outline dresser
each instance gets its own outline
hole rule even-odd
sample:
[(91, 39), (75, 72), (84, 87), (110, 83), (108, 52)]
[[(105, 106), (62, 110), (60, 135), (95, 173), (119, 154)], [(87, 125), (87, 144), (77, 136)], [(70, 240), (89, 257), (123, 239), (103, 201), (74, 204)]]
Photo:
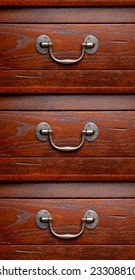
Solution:
[(41, 259), (45, 260), (58, 259), (135, 259), (135, 13), (134, 0), (89, 0), (85, 1), (67, 0), (62, 2), (58, 0), (22, 0), (1, 0), (0, 19), (0, 217), (0, 259)]

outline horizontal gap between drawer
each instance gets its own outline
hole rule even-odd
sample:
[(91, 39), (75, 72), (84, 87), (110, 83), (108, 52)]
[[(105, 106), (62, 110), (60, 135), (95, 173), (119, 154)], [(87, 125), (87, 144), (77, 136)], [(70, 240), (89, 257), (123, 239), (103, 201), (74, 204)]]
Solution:
[[(26, 22), (28, 21), (22, 22), (11, 22), (13, 21), (6, 22), (8, 21), (4, 22), (5, 21), (1, 22), (0, 21), (1, 26), (2, 24), (6, 24), (10, 25), (10, 24), (14, 25), (19, 24), (24, 25), (28, 24), (26, 25), (33, 25), (37, 24), (38, 25), (43, 24), (47, 24), (54, 25), (59, 24), (63, 25), (65, 24), (69, 25), (70, 23), (68, 21), (62, 22), (61, 21), (53, 22), (48, 21), (46, 22), (43, 21), (39, 22)], [(91, 22), (87, 21), (85, 22), (78, 21), (74, 22), (71, 22), (72, 25), (80, 24), (84, 25), (87, 24), (91, 25), (100, 24), (100, 25), (105, 24), (109, 25), (110, 24), (116, 25), (117, 24), (125, 25), (126, 23), (126, 25), (135, 24), (135, 21), (128, 21), (130, 22), (122, 21), (123, 22), (119, 21), (115, 22), (111, 21), (108, 22), (104, 21), (100, 22), (102, 21), (98, 21), (94, 22), (96, 21)]]
[[(52, 197), (54, 196), (47, 197), (43, 196), (45, 197), (36, 197), (38, 198), (30, 196), (28, 197), (16, 196), (18, 197), (13, 197), (3, 196), (5, 197), (0, 197), (0, 200), (15, 200), (19, 199), (26, 200), (32, 199), (33, 200), (38, 200), (40, 201), (42, 199), (53, 199), (54, 201), (58, 199), (64, 199), (67, 200), (65, 201), (70, 200), (70, 198), (69, 197)], [(112, 199), (115, 200), (122, 200), (122, 199), (126, 200), (130, 199), (135, 200), (135, 197), (115, 197), (114, 199), (113, 195), (111, 198), (111, 196), (109, 197), (101, 196), (103, 197), (98, 196), (100, 197), (79, 197), (81, 196), (77, 197), (77, 196), (75, 197), (71, 197), (71, 199), (72, 199), (77, 200), (77, 199), (84, 200), (92, 200), (94, 199), (99, 200), (97, 199), (101, 200), (105, 200), (103, 199), (108, 200)]]
[[(93, 244), (87, 245), (83, 244), (83, 245), (74, 244), (74, 246), (78, 247), (91, 247), (89, 248), (94, 247), (118, 247), (116, 246), (121, 247), (121, 246), (124, 247), (129, 247), (130, 249), (131, 245), (133, 248), (135, 245), (135, 244), (128, 244), (130, 245), (123, 243), (125, 244), (110, 244), (112, 245), (106, 244), (107, 245), (101, 244), (95, 244), (97, 245)], [(38, 246), (43, 247), (49, 247), (50, 245), (45, 245), (47, 244), (42, 245), (36, 244), (22, 244), (24, 245), (16, 244), (3, 244), (5, 245), (0, 245), (0, 247), (4, 247), (9, 246), (7, 247), (18, 246), (23, 247), (27, 246), (30, 247), (28, 246), (40, 247)], [(63, 247), (72, 247), (73, 245), (68, 244), (64, 244), (64, 245), (61, 246)], [(59, 247), (59, 245), (54, 244), (54, 245), (52, 244), (51, 246), (55, 247)]]
[[(21, 160), (26, 159), (26, 160), (30, 159), (28, 160), (35, 159), (44, 159), (42, 158), (46, 159), (49, 158), (49, 159), (53, 158), (51, 159), (72, 159), (70, 160), (75, 159), (81, 159), (79, 158), (83, 159), (87, 158), (94, 159), (92, 158), (97, 159), (97, 158), (100, 159), (109, 159), (114, 158), (112, 159), (116, 158), (117, 160), (117, 158), (121, 159), (119, 158), (132, 159), (130, 158), (135, 159), (135, 157), (129, 156), (117, 156), (119, 157), (115, 156), (73, 156), (75, 155), (69, 156), (71, 155), (67, 156), (64, 156), (64, 154), (59, 155), (61, 156), (49, 156), (45, 157), (44, 155), (42, 156), (16, 156), (18, 157), (10, 156), (0, 156), (0, 159), (15, 159), (19, 160), (17, 159), (23, 159)], [(22, 165), (26, 165), (24, 164), (28, 165), (31, 164), (32, 166), (32, 163), (24, 163), (26, 162), (19, 163), (17, 162), (18, 166), (19, 164)], [(71, 153), (73, 152), (69, 152), (67, 153)]]
[[(28, 68), (26, 69), (22, 68), (18, 68), (6, 69), (0, 68), (0, 71), (5, 72), (5, 73), (10, 71), (10, 72), (15, 71), (26, 71), (26, 75), (16, 75), (17, 78), (29, 79), (29, 77), (32, 79), (33, 77), (33, 79), (37, 78), (38, 80), (38, 77), (34, 77), (34, 74), (33, 76), (27, 76), (27, 71), (32, 71), (39, 72), (37, 71), (46, 72), (44, 71), (50, 72), (54, 71), (55, 72), (59, 71), (63, 72), (62, 71), (66, 72), (71, 71), (73, 70), (76, 74), (79, 70), (79, 72), (85, 72), (83, 71), (87, 72), (90, 71), (99, 72), (104, 71), (104, 72), (106, 71), (113, 72), (117, 71), (116, 72), (122, 71), (121, 72), (125, 71), (128, 72), (134, 72), (135, 70), (135, 69), (119, 68), (120, 69), (115, 68), (109, 69), (111, 68), (100, 68), (94, 69), (96, 68), (87, 69), (83, 68), (79, 69), (75, 69), (77, 70), (71, 68), (65, 69), (67, 68), (63, 69), (58, 68), (53, 69), (53, 64), (51, 69), (45, 68)], [(51, 86), (52, 88), (56, 86)], [(80, 88), (82, 87), (81, 85)], [(99, 87), (98, 85), (97, 88)], [(106, 87), (105, 85), (104, 88)], [(131, 88), (133, 87), (132, 85)], [(133, 57), (132, 55), (131, 57)]]
[(135, 109), (109, 109), (110, 110), (104, 109), (89, 109), (91, 110), (85, 109), (87, 110), (83, 109), (84, 110), (78, 109), (67, 109), (63, 110), (59, 109), (50, 110), (46, 110), (40, 109), (42, 110), (30, 109), (25, 110), (23, 109), (13, 109), (15, 110), (11, 109), (12, 110), (8, 109), (0, 109), (0, 112), (12, 112), (10, 113), (15, 112), (41, 112), (41, 113), (44, 112), (66, 112), (64, 113), (69, 112), (98, 112), (96, 113), (101, 112), (109, 112), (107, 111), (112, 112), (110, 111), (117, 112), (134, 112), (135, 110)]

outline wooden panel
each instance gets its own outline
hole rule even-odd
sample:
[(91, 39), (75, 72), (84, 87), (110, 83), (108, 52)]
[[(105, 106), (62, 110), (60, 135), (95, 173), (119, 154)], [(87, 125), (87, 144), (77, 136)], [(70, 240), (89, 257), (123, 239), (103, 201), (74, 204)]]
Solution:
[(19, 99), (17, 95), (6, 95), (6, 99), (4, 95), (0, 95), (0, 110), (49, 110), (53, 111), (58, 110), (70, 110), (78, 111), (76, 110), (83, 111), (89, 110), (93, 111), (98, 110), (98, 111), (105, 110), (126, 110), (124, 111), (131, 110), (135, 110), (135, 95), (91, 95), (63, 95), (42, 95), (38, 94), (40, 95), (19, 95)]
[(41, 1), (35, 0), (0, 0), (0, 5), (3, 6), (133, 6), (135, 5), (134, 0), (82, 0), (64, 0), (64, 3), (59, 0), (39, 0)]
[[(120, 111), (122, 112), (114, 111), (112, 112), (108, 111), (100, 112), (96, 111), (92, 112), (68, 112), (59, 111), (55, 112), (12, 112), (0, 112), (0, 156), (4, 157), (5, 156), (23, 156), (28, 157), (32, 156), (53, 157), (65, 157), (70, 156), (77, 157), (83, 156), (88, 157), (92, 156), (101, 157), (109, 156), (110, 157), (128, 156), (135, 157), (135, 111)], [(61, 152), (54, 149), (48, 140), (44, 142), (38, 140), (35, 134), (37, 125), (41, 122), (45, 122), (48, 123), (53, 131), (53, 140), (56, 145), (62, 147), (64, 146), (77, 147), (81, 141), (81, 133), (84, 127), (87, 123), (92, 122), (98, 126), (99, 132), (98, 138), (93, 143), (86, 140), (81, 148), (73, 152)]]
[(0, 93), (8, 93), (20, 95), (26, 93), (30, 94), (33, 93), (41, 93), (39, 94), (49, 93), (53, 94), (54, 93), (58, 94), (63, 93), (74, 94), (78, 93), (84, 94), (105, 93), (109, 94), (114, 93), (114, 94), (125, 93), (135, 93), (135, 71), (123, 70), (119, 71), (113, 70), (77, 70), (74, 71), (70, 70), (46, 70), (42, 71), (34, 70), (0, 70)]
[(57, 158), (27, 158), (0, 158), (0, 181), (13, 181), (11, 180), (19, 181), (17, 180), (24, 181), (60, 181), (117, 181), (135, 180), (135, 158), (128, 157), (114, 158), (108, 157), (102, 158), (88, 157), (84, 158), (76, 157), (77, 158), (72, 157), (64, 158), (65, 157)]
[(0, 255), (3, 261), (4, 260), (21, 260), (19, 259), (28, 260), (63, 260), (74, 260), (72, 259), (79, 260), (130, 260), (134, 260), (135, 258), (135, 246), (133, 245), (123, 245), (125, 246), (119, 245), (94, 245), (96, 246), (90, 245), (82, 245), (84, 246), (78, 245), (65, 245), (61, 246), (57, 245), (22, 245), (9, 245), (5, 246), (0, 246)]
[(32, 182), (34, 183), (28, 182), (19, 182), (5, 183), (1, 182), (0, 187), (0, 197), (3, 198), (91, 198), (128, 198), (135, 198), (135, 182), (111, 182), (113, 183), (107, 182), (75, 182), (77, 183), (71, 182), (62, 182), (64, 183), (58, 182), (51, 183), (45, 182), (47, 183)]
[(50, 7), (40, 8), (38, 6), (38, 9), (33, 7), (32, 9), (28, 7), (20, 7), (11, 8), (0, 8), (0, 22), (7, 23), (130, 23), (135, 23), (135, 8), (131, 7), (126, 8), (122, 7), (113, 8), (109, 7), (86, 7), (88, 8), (81, 7), (73, 8), (69, 7), (63, 8), (65, 7), (54, 8)]
[[(0, 29), (0, 46), (1, 52), (0, 69), (43, 69), (41, 70), (48, 69), (73, 69), (77, 70), (82, 69), (124, 69), (135, 69), (135, 47), (134, 49), (135, 41), (135, 24), (125, 24), (124, 26), (120, 24), (68, 24), (20, 24), (1, 24)], [(43, 34), (46, 34), (50, 38), (54, 45), (53, 51), (55, 56), (59, 59), (68, 58), (74, 59), (79, 58), (81, 51), (81, 45), (85, 38), (86, 37), (91, 34), (97, 37), (99, 44), (99, 49), (95, 54), (91, 55), (85, 54), (84, 58), (79, 63), (69, 66), (56, 63), (50, 58), (49, 54), (42, 55), (37, 52), (35, 48), (35, 43), (38, 36)]]
[[(134, 199), (86, 199), (66, 199), (68, 200), (62, 199), (30, 199), (25, 200), (13, 199), (8, 200), (2, 199), (0, 201), (0, 211), (3, 218), (0, 222), (1, 231), (0, 236), (0, 244), (14, 244), (18, 245), (33, 244), (45, 245), (54, 244), (67, 244), (102, 245), (125, 245), (134, 244), (135, 223), (133, 223), (135, 216), (135, 203)], [(78, 238), (74, 240), (62, 240), (55, 237), (50, 233), (49, 229), (42, 230), (37, 227), (35, 223), (35, 219), (37, 212), (42, 209), (45, 209), (49, 211), (53, 219), (53, 225), (54, 231), (60, 234), (70, 233), (71, 234), (77, 234), (80, 230), (81, 219), (87, 210), (92, 209), (97, 212), (99, 219), (99, 223), (95, 229), (91, 230), (85, 229), (82, 235)]]

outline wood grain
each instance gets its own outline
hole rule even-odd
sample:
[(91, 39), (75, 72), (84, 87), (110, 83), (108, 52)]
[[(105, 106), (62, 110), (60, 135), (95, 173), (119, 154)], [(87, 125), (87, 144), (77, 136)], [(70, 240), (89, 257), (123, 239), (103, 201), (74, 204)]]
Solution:
[[(75, 70), (108, 69), (116, 70), (121, 69), (126, 70), (135, 70), (135, 47), (134, 49), (135, 41), (135, 24), (113, 24), (54, 24), (0, 24), (0, 46), (1, 52), (0, 69), (28, 69), (47, 70), (56, 69), (65, 70), (70, 69)], [(43, 34), (47, 35), (54, 44), (53, 51), (55, 57), (60, 59), (67, 58), (75, 59), (80, 57), (81, 50), (81, 45), (86, 37), (90, 34), (96, 36), (99, 42), (99, 48), (95, 54), (91, 55), (85, 54), (84, 58), (79, 63), (69, 66), (56, 63), (50, 58), (49, 54), (43, 55), (39, 54), (35, 49), (36, 39)]]
[(135, 8), (133, 7), (106, 7), (69, 7), (58, 7), (60, 8), (54, 7), (38, 7), (38, 9), (34, 7), (33, 8), (27, 7), (20, 7), (7, 7), (5, 8), (1, 7), (0, 12), (0, 22), (3, 23), (56, 23), (111, 23), (135, 23)]
[[(97, 112), (99, 111), (89, 112), (88, 111), (82, 112), (78, 111), (78, 112), (69, 111), (65, 112), (61, 111), (53, 112), (12, 112), (9, 111), (5, 112), (0, 112), (0, 157), (12, 157), (16, 156), (31, 157), (37, 156), (44, 157), (66, 157), (70, 156), (75, 157), (115, 157), (126, 156), (135, 157), (135, 119), (134, 121), (135, 111), (111, 111)], [(81, 133), (84, 127), (87, 123), (92, 122), (98, 126), (99, 132), (98, 138), (92, 142), (85, 140), (84, 144), (81, 148), (74, 152), (61, 152), (54, 149), (48, 140), (44, 142), (38, 140), (35, 134), (37, 125), (41, 122), (45, 122), (48, 123), (53, 131), (53, 140), (56, 145), (62, 147), (64, 146), (77, 147), (81, 141)]]
[(134, 260), (135, 258), (135, 246), (133, 245), (94, 245), (82, 245), (84, 246), (78, 245), (65, 245), (61, 246), (57, 245), (8, 245), (6, 246), (0, 246), (0, 255), (3, 261), (4, 260), (39, 260), (55, 260), (53, 259), (60, 260), (95, 260)]
[(16, 157), (14, 158), (0, 158), (0, 180), (3, 181), (65, 181), (131, 181), (135, 180), (135, 158), (127, 157), (83, 157), (63, 157), (59, 158), (55, 157), (37, 158)]
[(47, 93), (54, 94), (93, 94), (97, 93), (112, 94), (120, 94), (135, 93), (135, 70), (82, 70), (74, 70), (76, 71), (68, 70), (7, 70), (0, 70), (0, 93), (10, 94), (16, 94), (20, 96), (20, 94), (29, 94), (38, 93), (43, 94)]
[(4, 182), (6, 183), (0, 182), (0, 197), (3, 198), (38, 198), (36, 199), (43, 198), (53, 198), (51, 199), (60, 198), (86, 198), (84, 199), (99, 198), (126, 198), (135, 198), (135, 182), (61, 182), (42, 182), (44, 183), (38, 182)]
[(64, 2), (61, 2), (61, 0), (40, 0), (40, 2), (37, 0), (0, 0), (0, 6), (133, 6), (135, 5), (134, 0), (82, 0), (84, 1), (78, 0), (64, 0)]
[(52, 95), (39, 95), (41, 94), (35, 95), (19, 95), (19, 99), (17, 95), (6, 95), (6, 96), (1, 94), (0, 97), (0, 110), (6, 110), (4, 111), (13, 110), (43, 110), (47, 111), (49, 110), (53, 111), (62, 110), (86, 111), (90, 110), (92, 111), (99, 110), (97, 111), (108, 110), (114, 111), (119, 110), (135, 110), (135, 95), (129, 95), (131, 94), (125, 95), (110, 95), (112, 94), (106, 95), (97, 95), (99, 94), (93, 95), (66, 95)]
[[(3, 219), (0, 220), (1, 233), (0, 234), (0, 244), (31, 245), (35, 244), (40, 245), (58, 244), (63, 245), (67, 244), (78, 245), (82, 244), (85, 245), (134, 245), (134, 241), (135, 223), (133, 223), (135, 216), (135, 203), (134, 199), (83, 199), (39, 199), (20, 199), (0, 199), (0, 209)], [(82, 235), (78, 238), (74, 240), (62, 240), (55, 237), (50, 233), (49, 228), (42, 230), (37, 227), (35, 223), (36, 213), (42, 209), (48, 210), (53, 218), (53, 225), (54, 231), (61, 234), (68, 233), (76, 233), (80, 231), (81, 218), (87, 210), (92, 209), (97, 212), (99, 219), (99, 223), (95, 229), (91, 230), (85, 229)]]
[[(86, 1), (66, 0), (63, 3), (59, 0), (41, 0), (40, 2), (28, 0), (0, 0), (1, 9), (0, 14), (0, 47), (1, 51), (0, 68), (0, 165), (0, 212), (2, 217), (0, 221), (0, 259), (131, 259), (135, 259), (135, 222), (135, 157), (135, 123), (134, 118), (135, 102), (135, 42), (134, 38), (135, 24), (135, 5), (134, 0), (90, 0)], [(54, 130), (54, 142), (58, 145), (78, 145), (80, 138), (80, 132), (87, 119), (96, 122), (100, 129), (99, 139), (92, 143), (86, 142), (82, 149), (72, 154), (64, 154), (56, 151), (50, 146), (49, 142), (41, 143), (35, 138), (35, 128), (38, 122), (47, 120)], [(56, 64), (52, 61), (48, 54), (44, 56), (38, 54), (35, 49), (35, 39), (41, 34), (47, 34), (54, 43), (54, 55), (59, 58), (79, 58), (81, 42), (90, 33), (98, 37), (100, 46), (97, 53), (90, 56), (85, 54), (84, 59), (78, 64), (71, 66), (64, 66)], [(91, 230), (85, 229), (84, 234), (77, 239), (69, 241), (60, 240), (52, 236), (49, 229), (41, 230), (35, 224), (36, 213), (42, 209), (48, 209), (54, 219), (54, 230), (58, 233), (79, 233), (81, 218), (88, 209), (94, 209), (99, 214), (99, 223), (97, 229)]]

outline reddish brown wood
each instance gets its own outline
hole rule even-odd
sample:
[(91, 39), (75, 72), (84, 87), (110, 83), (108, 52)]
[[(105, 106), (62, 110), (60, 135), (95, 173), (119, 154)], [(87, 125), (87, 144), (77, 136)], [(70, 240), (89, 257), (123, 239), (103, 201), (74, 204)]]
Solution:
[[(0, 181), (0, 211), (1, 215), (0, 224), (0, 259), (7, 259), (135, 259), (134, 233), (135, 229), (135, 182), (135, 124), (134, 120), (135, 100), (135, 81), (135, 43), (134, 39), (135, 21), (135, 8), (129, 6), (135, 5), (133, 0), (93, 0), (87, 1), (65, 0), (61, 8), (61, 1), (27, 0), (22, 1), (2, 0), (0, 5), (8, 5), (0, 10), (0, 16), (1, 24), (0, 28), (2, 36), (0, 42), (1, 53), (0, 90), (1, 94), (0, 99), (0, 127)], [(54, 131), (54, 142), (58, 145), (74, 145), (79, 143), (81, 129), (87, 120), (97, 122), (100, 129), (99, 139), (92, 143), (86, 142), (83, 148), (77, 152), (65, 154), (53, 150), (49, 143), (40, 143), (35, 136), (35, 127), (39, 121), (48, 121)], [(90, 56), (86, 55), (80, 63), (72, 66), (65, 66), (54, 64), (48, 54), (44, 56), (38, 54), (35, 49), (35, 39), (41, 34), (45, 34), (45, 30), (54, 44), (54, 55), (59, 58), (77, 58), (80, 54), (80, 47), (85, 35), (92, 34), (98, 36), (100, 47), (96, 54)], [(54, 230), (58, 233), (78, 233), (80, 229), (81, 218), (87, 209), (92, 209), (98, 212), (99, 218), (98, 228), (90, 231), (86, 229), (80, 238), (69, 241), (59, 240), (50, 233), (49, 229), (41, 230), (35, 224), (36, 213), (42, 209), (49, 210), (54, 219)], [(10, 8), (9, 4), (18, 6)], [(26, 7), (19, 7), (23, 5), (29, 5)], [(94, 95), (98, 93), (105, 95)]]
[(1, 6), (0, 13), (0, 22), (3, 23), (130, 23), (135, 23), (135, 8), (131, 7), (112, 7), (85, 7), (59, 7), (59, 9), (54, 7), (36, 8), (25, 7), (18, 8), (20, 7), (10, 7), (2, 8)]
[[(89, 112), (77, 112), (69, 111), (65, 112), (61, 111), (57, 112), (9, 112), (0, 112), (0, 157), (18, 156), (29, 157), (33, 156), (50, 157), (66, 157), (70, 156), (75, 157), (107, 157), (105, 156), (114, 157), (126, 156), (135, 157), (135, 123), (134, 119), (135, 113), (134, 111), (111, 111), (97, 112), (99, 111)], [(47, 122), (53, 131), (53, 140), (56, 145), (60, 147), (66, 146), (77, 147), (81, 141), (81, 133), (85, 125), (89, 122), (95, 123), (99, 129), (99, 136), (95, 141), (89, 142), (86, 140), (81, 148), (74, 152), (61, 152), (54, 149), (48, 140), (44, 142), (39, 141), (35, 134), (37, 125), (41, 122)]]
[(49, 110), (53, 111), (60, 110), (71, 110), (78, 111), (76, 110), (83, 111), (89, 110), (93, 111), (98, 110), (98, 111), (105, 110), (126, 110), (124, 111), (131, 110), (135, 110), (135, 95), (82, 95), (52, 95), (42, 95), (38, 94), (40, 95), (19, 95), (19, 99), (17, 95), (6, 95), (6, 99), (4, 95), (0, 95), (0, 110), (38, 110)]
[(74, 70), (76, 71), (68, 70), (44, 70), (40, 71), (36, 70), (0, 70), (0, 82), (1, 86), (0, 89), (0, 93), (15, 93), (20, 96), (20, 94), (29, 93), (27, 94), (38, 93), (42, 94), (45, 93), (57, 94), (61, 93), (76, 94), (80, 93), (83, 94), (105, 93), (109, 94), (112, 93), (116, 94), (123, 93), (135, 93), (135, 71), (133, 70), (86, 70)]
[(23, 158), (16, 157), (14, 158), (0, 158), (0, 180), (3, 181), (19, 181), (17, 180), (24, 181), (72, 181), (127, 181), (135, 180), (135, 158), (127, 157), (83, 157), (64, 157), (56, 158), (58, 157), (32, 158)]
[[(0, 209), (2, 217), (0, 221), (1, 232), (0, 235), (0, 244), (14, 244), (19, 245), (34, 244), (41, 245), (58, 244), (63, 245), (67, 244), (78, 245), (82, 244), (85, 245), (130, 245), (128, 244), (134, 245), (134, 239), (135, 223), (131, 222), (135, 220), (135, 203), (134, 199), (83, 199), (34, 199), (29, 199), (25, 200), (21, 199), (9, 199), (11, 200), (0, 199)], [(95, 229), (91, 230), (85, 229), (82, 235), (78, 238), (74, 240), (62, 240), (55, 237), (50, 233), (49, 228), (45, 230), (41, 230), (36, 226), (35, 221), (36, 215), (41, 209), (45, 209), (49, 211), (53, 219), (53, 227), (55, 232), (62, 234), (69, 233), (71, 234), (79, 232), (81, 223), (81, 219), (87, 210), (92, 209), (97, 212), (99, 219), (99, 223)]]
[(133, 6), (135, 5), (134, 0), (82, 0), (84, 1), (78, 0), (64, 0), (64, 2), (61, 2), (61, 0), (39, 0), (41, 1), (35, 0), (1, 0), (0, 3), (1, 6)]
[(64, 183), (58, 182), (51, 183), (45, 182), (46, 183), (32, 182), (34, 183), (28, 182), (24, 182), (26, 183), (21, 182), (3, 183), (1, 181), (0, 188), (0, 197), (3, 198), (54, 198), (52, 199), (59, 198), (96, 198), (128, 198), (135, 198), (135, 183), (133, 182), (77, 182), (62, 182)]
[(5, 246), (0, 246), (0, 255), (3, 261), (4, 260), (21, 260), (19, 259), (28, 260), (63, 260), (69, 260), (73, 259), (78, 260), (107, 260), (134, 260), (135, 258), (135, 246), (133, 245), (123, 245), (125, 246), (117, 245), (94, 245), (96, 246), (90, 245), (83, 245), (85, 246), (78, 245), (72, 246), (74, 245), (65, 245), (61, 246), (57, 245), (22, 245), (9, 245)]
[[(0, 69), (34, 69), (50, 70), (55, 69), (65, 70), (69, 69), (80, 70), (103, 69), (107, 70), (112, 69), (116, 70), (121, 69), (126, 70), (135, 69), (135, 38), (134, 36), (135, 24), (125, 24), (124, 26), (120, 24), (68, 24), (31, 24), (22, 24), (1, 24), (0, 29), (0, 34), (1, 38), (0, 43), (1, 52)], [(90, 34), (95, 35), (99, 41), (99, 49), (95, 54), (91, 55), (85, 54), (84, 58), (78, 63), (71, 66), (66, 65), (62, 65), (53, 61), (48, 54), (44, 55), (39, 54), (35, 49), (35, 45), (37, 37), (42, 34), (46, 34), (54, 44), (54, 50), (53, 50), (55, 57), (60, 59), (67, 58), (75, 59), (79, 57), (81, 52), (81, 45), (85, 38)], [(41, 74), (37, 74), (38, 78)]]

